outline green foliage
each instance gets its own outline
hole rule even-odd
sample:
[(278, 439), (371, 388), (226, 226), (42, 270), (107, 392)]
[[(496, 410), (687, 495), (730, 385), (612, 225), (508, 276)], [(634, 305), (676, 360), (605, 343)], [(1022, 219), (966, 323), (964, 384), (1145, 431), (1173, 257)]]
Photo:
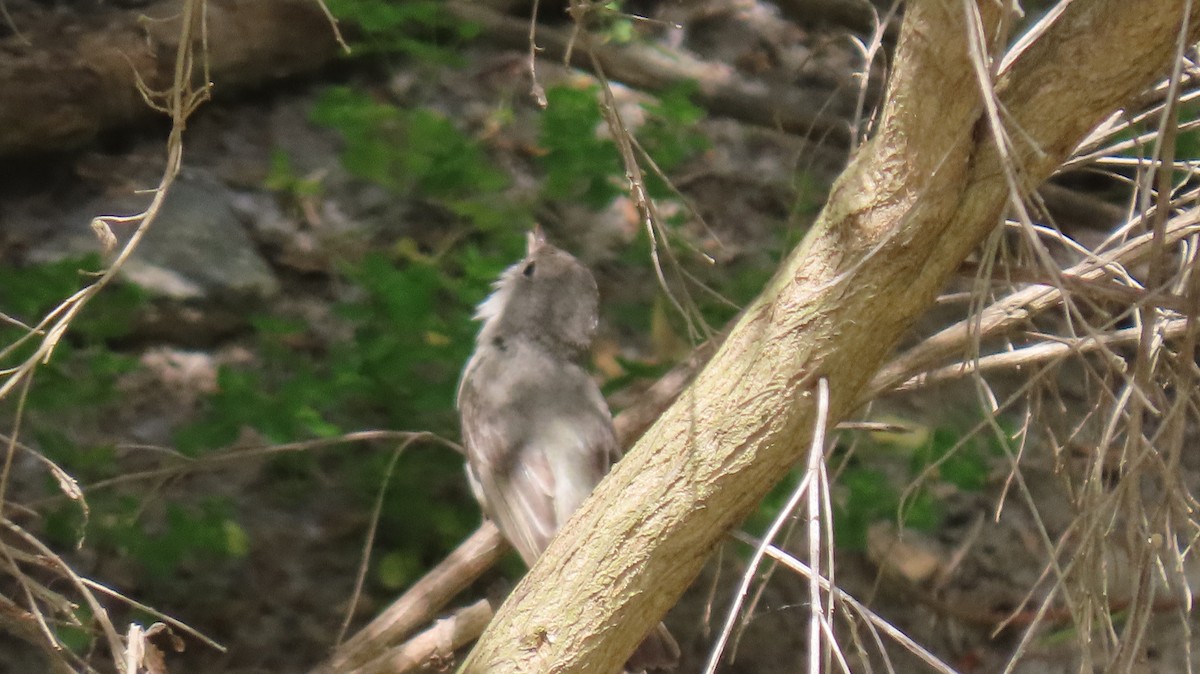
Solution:
[[(614, 142), (597, 134), (604, 120), (598, 107), (598, 87), (577, 88), (557, 85), (547, 90), (548, 106), (543, 115), (539, 142), (545, 152), (540, 163), (545, 175), (544, 195), (549, 199), (576, 200), (596, 209), (603, 208), (626, 189), (624, 165)], [(668, 88), (644, 108), (646, 120), (636, 134), (638, 141), (662, 171), (668, 173), (696, 154), (709, 148), (707, 138), (698, 132), (697, 125), (706, 114), (690, 100), (697, 88), (693, 82)], [(670, 198), (673, 193), (655, 172), (647, 168), (644, 172), (649, 192), (655, 198)]]
[[(26, 403), (23, 428), (39, 452), (85, 483), (116, 476), (118, 467), (113, 446), (84, 446), (71, 436), (63, 418), (98, 417), (118, 402), (116, 384), (119, 376), (137, 366), (134, 358), (113, 351), (107, 342), (129, 335), (146, 296), (134, 286), (116, 283), (94, 296), (57, 346), (50, 361), (37, 369)], [(166, 578), (184, 561), (244, 556), (248, 543), (226, 504), (214, 499), (192, 509), (170, 503), (161, 530), (152, 534), (137, 520), (143, 509), (141, 499), (103, 494), (88, 499), (92, 514), (86, 520), (81, 505), (72, 501), (45, 510), (44, 529), (48, 539), (67, 549), (75, 546), (84, 536), (115, 548), (139, 562), (153, 576)], [(0, 269), (0, 311), (31, 326), (92, 279), (101, 265), (98, 255), (40, 265)], [(86, 630), (67, 626), (58, 633), (69, 646), (85, 644), (89, 635)], [(2, 363), (7, 368), (29, 356), (41, 335), (36, 335)], [(12, 344), (26, 333), (19, 327), (5, 323), (0, 329), (0, 344)], [(47, 476), (48, 492), (59, 491), (52, 476)], [(14, 397), (5, 401), (5, 412), (11, 415)]]
[(998, 454), (1000, 448), (995, 443), (985, 442), (977, 436), (963, 440), (961, 432), (943, 427), (934, 430), (929, 440), (914, 451), (911, 460), (911, 470), (914, 475), (919, 475), (927, 469), (933, 470), (933, 477), (949, 483), (964, 491), (981, 491), (985, 485), (990, 471), (990, 458)]
[(186, 454), (195, 456), (204, 450), (231, 444), (243, 427), (256, 428), (268, 442), (283, 443), (302, 438), (327, 437), (338, 434), (339, 429), (323, 418), (317, 408), (325, 399), (321, 392), (325, 385), (313, 368), (298, 360), (285, 379), (274, 382), (275, 386), (265, 386), (260, 372), (223, 367), (218, 374), (218, 393), (211, 397), (209, 411), (204, 419), (181, 429), (176, 436), (177, 447)]
[[(344, 140), (343, 165), (354, 175), (377, 184), (406, 199), (419, 200), (458, 219), (464, 234), (439, 256), (426, 255), (415, 241), (400, 239), (387, 250), (339, 265), (339, 280), (348, 299), (335, 305), (335, 315), (349, 331), (349, 339), (323, 345), (316, 353), (294, 350), (289, 344), (314, 342), (305, 324), (265, 315), (254, 320), (259, 360), (251, 365), (221, 369), (218, 391), (209, 398), (203, 418), (177, 432), (178, 448), (193, 455), (228, 446), (247, 427), (276, 443), (331, 436), (356, 428), (426, 429), (453, 437), (458, 432), (453, 393), (477, 329), (470, 316), (499, 272), (522, 254), (523, 234), (531, 220), (526, 205), (509, 201), (502, 191), (508, 182), (479, 145), (436, 111), (400, 109), (348, 88), (331, 88), (312, 110), (313, 121), (338, 131)], [(388, 563), (377, 579), (388, 586), (435, 560), (479, 522), (476, 509), (459, 507), (466, 493), (460, 456), (440, 448), (408, 451), (400, 460), (384, 505), (378, 546)], [(323, 455), (319, 467), (369, 507), (387, 466), (387, 454), (375, 451), (362, 455)], [(294, 455), (272, 459), (272, 479), (285, 498), (302, 498), (318, 464), (310, 455)], [(290, 193), (302, 188), (285, 158), (277, 160), (270, 185)]]
[[(51, 424), (34, 419), (31, 433), (39, 450), (43, 455), (61, 466), (69, 466), (73, 477), (84, 482), (96, 481), (117, 476), (116, 450), (110, 445), (85, 447), (71, 439), (64, 430)], [(53, 481), (53, 476), (47, 476), (47, 481)]]
[[(847, 549), (864, 549), (868, 527), (877, 520), (892, 520), (917, 530), (931, 530), (939, 524), (944, 514), (932, 493), (947, 487), (977, 493), (986, 487), (992, 464), (1003, 452), (1003, 447), (994, 436), (967, 436), (961, 428), (952, 425), (934, 429), (918, 442), (885, 437), (867, 443), (842, 473), (837, 485), (840, 494), (834, 503), (834, 519), (839, 545)], [(877, 466), (907, 455), (905, 470), (884, 471)], [(899, 490), (919, 481), (903, 500)]]
[(292, 201), (300, 201), (304, 199), (320, 197), (323, 191), (320, 180), (298, 176), (287, 153), (279, 149), (275, 149), (272, 153), (269, 173), (264, 183), (264, 187), (278, 193), (284, 194)]
[[(20, 268), (0, 267), (0, 306), (5, 313), (29, 323), (35, 321), (67, 297), (82, 287), (84, 279), (82, 273), (83, 269), (97, 267), (98, 259), (95, 255), (84, 258), (69, 258), (56, 262)], [(6, 326), (6, 330), (14, 329)]]
[(543, 192), (547, 198), (579, 201), (595, 209), (602, 209), (623, 191), (618, 180), (624, 171), (620, 156), (613, 141), (597, 136), (597, 130), (602, 121), (602, 116), (597, 104), (597, 91), (594, 86), (582, 89), (556, 85), (546, 91), (548, 106), (542, 115), (539, 142), (545, 153), (539, 160), (545, 176)]
[(89, 605), (81, 602), (72, 612), (77, 623), (61, 623), (53, 626), (55, 635), (64, 646), (73, 653), (80, 654), (86, 653), (93, 641), (93, 635), (90, 626), (92, 624), (93, 614)]
[[(349, 338), (326, 344), (315, 338), (303, 322), (268, 314), (253, 321), (253, 363), (220, 369), (217, 392), (207, 397), (201, 418), (177, 431), (176, 447), (190, 457), (230, 446), (248, 428), (273, 444), (325, 437), (360, 428), (424, 429), (455, 436), (454, 390), (477, 329), (470, 316), (500, 271), (520, 256), (533, 208), (504, 194), (509, 182), (478, 142), (437, 111), (399, 108), (347, 87), (328, 89), (312, 110), (312, 120), (337, 131), (345, 142), (342, 160), (349, 173), (387, 188), (400, 198), (422, 202), (451, 223), (446, 248), (433, 256), (406, 238), (393, 243), (390, 249), (344, 263), (337, 269), (343, 300), (334, 309)], [(46, 534), (65, 548), (82, 539), (135, 560), (151, 579), (166, 580), (196, 564), (234, 561), (247, 554), (250, 544), (228, 499), (154, 504), (148, 517), (145, 498), (113, 490), (89, 497), (89, 517), (72, 501), (46, 514)], [(407, 582), (478, 524), (479, 514), (467, 499), (460, 456), (441, 448), (412, 448), (400, 459), (384, 504), (378, 547), (382, 560), (375, 580), (388, 588)], [(99, 409), (112, 400), (113, 384), (133, 362), (108, 350), (106, 342), (126, 336), (143, 299), (134, 289), (113, 287), (100, 294), (39, 377), (29, 399), (42, 411), (58, 405)], [(601, 123), (594, 90), (555, 88), (539, 136), (547, 153), (541, 165), (549, 174), (544, 199), (580, 199), (598, 209), (623, 191), (623, 168), (612, 143), (596, 136)], [(388, 463), (388, 454), (375, 448), (364, 451), (288, 454), (272, 459), (266, 468), (274, 497), (304, 502), (318, 471), (369, 507)], [(98, 267), (98, 258), (20, 271), (0, 270), (0, 310), (31, 322), (81, 285), (79, 266)], [(699, 117), (682, 88), (649, 107), (644, 141), (668, 170), (702, 147), (686, 129)], [(59, 428), (30, 428), (41, 449), (86, 483), (114, 476), (116, 462), (112, 447), (81, 447)], [(401, 25), (408, 13), (424, 14), (433, 33), (439, 32), (430, 3), (373, 3), (335, 2), (340, 16), (356, 13), (359, 26), (376, 26), (379, 36)], [(322, 184), (299, 175), (285, 153), (275, 153), (265, 186), (294, 201), (321, 197)], [(649, 377), (666, 365), (646, 369), (627, 362), (629, 372)], [(294, 348), (296, 343), (319, 345), (307, 351)], [(78, 379), (77, 371), (102, 375)]]
[(941, 519), (935, 503), (926, 492), (921, 492), (901, 509), (900, 493), (884, 471), (866, 467), (856, 466), (845, 471), (837, 483), (841, 497), (834, 501), (834, 527), (840, 548), (851, 550), (865, 550), (869, 525), (882, 520), (898, 521), (904, 526), (927, 531), (933, 529)]
[(420, 576), (423, 571), (424, 567), (415, 556), (401, 551), (391, 551), (381, 556), (375, 567), (375, 573), (380, 585), (387, 590), (398, 591), (403, 589)]
[(341, 305), (338, 312), (357, 326), (352, 342), (336, 348), (331, 356), (339, 387), (352, 393), (352, 404), (357, 407), (376, 405), (394, 427), (409, 427), (412, 419), (421, 419), (425, 427), (444, 432), (454, 429), (453, 399), (458, 374), (470, 351), (475, 328), (470, 319), (471, 303), (465, 302), (464, 290), (448, 272), (431, 260), (413, 260), (399, 268), (383, 255), (370, 255), (347, 273), (366, 293), (361, 301)]
[(400, 2), (389, 0), (327, 0), (327, 6), (337, 19), (349, 25), (357, 36), (353, 46), (355, 53), (406, 54), (421, 61), (454, 64), (462, 62), (454, 48), (479, 34), (479, 26), (449, 15), (440, 2), (433, 0), (407, 0)]
[(437, 199), (459, 199), (480, 191), (489, 192), (501, 189), (507, 183), (503, 174), (491, 167), (477, 145), (459, 131), (445, 117), (428, 110), (404, 110), (388, 104), (375, 101), (365, 94), (345, 87), (332, 87), (324, 93), (312, 111), (312, 121), (340, 131), (346, 143), (342, 156), (343, 165), (354, 174), (400, 193), (413, 193)]
[(487, 231), (512, 227), (526, 211), (505, 201), (500, 193), (507, 185), (506, 175), (494, 167), (476, 142), (461, 132), (441, 114), (425, 109), (406, 110), (374, 100), (364, 93), (345, 87), (332, 87), (323, 94), (311, 113), (314, 122), (338, 131), (345, 141), (342, 163), (352, 174), (386, 188), (398, 194), (431, 202), (466, 220), (479, 229)]
[[(442, 447), (414, 447), (398, 461), (382, 507), (376, 547), (382, 557), (391, 557), (391, 581), (396, 580), (402, 574), (414, 574), (414, 569), (426, 569), (436, 563), (479, 524), (481, 516), (467, 491), (461, 456)], [(369, 456), (361, 456), (346, 474), (346, 484), (356, 493), (361, 493), (364, 506), (375, 496), (390, 457), (384, 452), (376, 452)], [(389, 579), (381, 576), (377, 580), (387, 583)]]
[(97, 518), (92, 528), (97, 544), (113, 546), (127, 556), (140, 562), (147, 572), (156, 579), (164, 580), (177, 573), (183, 565), (209, 563), (244, 557), (248, 551), (247, 536), (233, 518), (231, 505), (225, 499), (210, 499), (192, 507), (168, 502), (161, 529), (139, 525), (138, 519), (143, 507), (139, 499), (127, 498), (121, 501), (119, 510), (105, 518)]
[[(691, 101), (697, 90), (695, 82), (686, 82), (672, 87), (660, 93), (656, 101), (645, 106), (646, 122), (637, 134), (640, 143), (662, 171), (669, 173), (678, 167), (685, 161), (709, 148), (708, 138), (697, 131), (697, 124), (704, 119), (706, 112)], [(651, 195), (658, 197), (666, 197), (672, 194), (657, 175), (649, 174), (647, 180)]]
[[(379, 252), (342, 268), (343, 282), (357, 288), (349, 300), (336, 305), (336, 314), (353, 329), (350, 338), (314, 355), (286, 347), (308, 328), (300, 323), (267, 317), (255, 320), (261, 360), (252, 367), (224, 368), (219, 375), (219, 390), (209, 398), (206, 415), (177, 434), (177, 447), (192, 455), (229, 445), (244, 428), (252, 428), (272, 442), (279, 443), (333, 435), (354, 428), (426, 429), (453, 437), (457, 432), (454, 393), (460, 369), (471, 351), (476, 327), (470, 316), (500, 270), (519, 254), (522, 240), (519, 230), (486, 236), (488, 256), (475, 243), (464, 244), (459, 254), (439, 259), (405, 253), (396, 258)], [(378, 548), (390, 559), (378, 579), (386, 585), (434, 562), (479, 522), (475, 508), (462, 508), (466, 494), (461, 457), (442, 448), (413, 448), (401, 458), (383, 507)], [(389, 458), (384, 451), (364, 454), (338, 452), (321, 458), (321, 472), (335, 479), (367, 509), (379, 487)], [(308, 454), (282, 456), (272, 460), (272, 485), (302, 500), (315, 473), (316, 460)], [(398, 245), (394, 250), (407, 252), (412, 246)]]
[[(31, 325), (91, 281), (102, 266), (99, 255), (92, 254), (34, 266), (0, 268), (0, 312)], [(137, 287), (126, 284), (112, 284), (102, 293), (93, 298), (87, 309), (72, 323), (70, 333), (72, 338), (85, 343), (95, 343), (127, 334), (138, 310), (144, 305), (145, 296)], [(0, 322), (0, 338), (7, 345), (22, 335), (23, 329)]]
[(90, 516), (86, 517), (77, 504), (71, 503), (47, 510), (44, 529), (47, 539), (62, 548), (73, 548), (84, 538), (99, 549), (118, 553), (122, 558), (135, 561), (153, 582), (167, 581), (187, 566), (216, 563), (243, 558), (250, 552), (249, 537), (236, 520), (232, 505), (226, 498), (210, 498), (194, 504), (168, 502), (159, 522), (150, 522), (145, 512), (146, 505), (142, 496), (106, 492), (89, 497)]
[[(332, 345), (317, 357), (290, 349), (285, 345), (308, 329), (303, 324), (264, 317), (257, 320), (261, 360), (255, 367), (223, 368), (218, 376), (219, 391), (210, 398), (208, 412), (201, 420), (182, 429), (177, 436), (178, 447), (191, 455), (230, 444), (243, 427), (253, 428), (274, 443), (338, 435), (346, 429), (362, 427), (419, 428), (453, 434), (457, 426), (452, 403), (458, 375), (471, 349), (476, 326), (471, 319), (473, 308), (484, 296), (488, 284), (505, 264), (496, 259), (482, 257), (475, 247), (466, 248), (455, 267), (431, 258), (418, 257), (397, 262), (383, 253), (370, 254), (356, 264), (343, 267), (344, 279), (359, 289), (354, 300), (337, 304), (336, 313), (354, 329), (350, 340)], [(520, 247), (519, 232), (493, 237), (497, 251)]]
[(881, 471), (862, 467), (845, 471), (837, 485), (844, 490), (845, 498), (834, 501), (834, 527), (838, 540), (838, 545), (844, 549), (865, 550), (867, 531), (870, 524), (876, 521), (895, 518), (899, 502), (899, 494), (889, 482), (887, 475)]
[[(116, 378), (134, 366), (132, 358), (110, 352), (104, 346), (104, 341), (128, 334), (137, 311), (143, 306), (146, 297), (134, 286), (114, 283), (97, 295), (72, 324), (65, 338), (59, 341), (50, 361), (38, 369), (26, 403), (30, 410), (41, 411), (94, 408), (112, 400)], [(96, 270), (102, 266), (98, 255), (90, 255), (46, 264), (17, 268), (0, 268), (0, 312), (31, 327), (62, 302), (92, 280)], [(42, 339), (41, 335), (34, 335), (0, 361), (0, 368), (12, 367), (30, 357)], [(28, 336), (25, 328), (0, 321), (0, 345), (9, 346)]]
[(588, 17), (586, 21), (589, 31), (606, 43), (627, 44), (634, 41), (637, 36), (635, 28), (635, 17), (624, 11), (624, 3), (618, 0), (613, 0), (605, 3), (596, 3), (588, 6)]

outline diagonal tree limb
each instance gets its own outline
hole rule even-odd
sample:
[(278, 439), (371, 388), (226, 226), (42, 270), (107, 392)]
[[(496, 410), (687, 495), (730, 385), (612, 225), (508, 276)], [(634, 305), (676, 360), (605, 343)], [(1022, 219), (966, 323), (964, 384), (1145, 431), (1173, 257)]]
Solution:
[(410, 588), (369, 624), (337, 648), (327, 662), (314, 670), (312, 674), (327, 674), (352, 671), (382, 656), (402, 639), (437, 615), (448, 602), (497, 562), (508, 549), (495, 525), (485, 521), (481, 527), (432, 570)]
[(1181, 0), (1084, 0), (1071, 3), (1057, 21), (1000, 76), (994, 92), (1007, 129), (1016, 140), (1003, 160), (983, 117), (980, 89), (967, 52), (964, 8), (978, 13), (989, 45), (995, 37), (1000, 3), (919, 0), (908, 7), (879, 131), (834, 186), (830, 200), (813, 230), (742, 317), (709, 365), (590, 497), (504, 604), (460, 671), (465, 674), (519, 672), (612, 672), (699, 572), (709, 551), (738, 523), (802, 454), (814, 420), (813, 381), (824, 376), (831, 384), (831, 421), (847, 416), (900, 334), (931, 304), (948, 277), (997, 222), (1010, 199), (1005, 160), (1027, 190), (1044, 180), (1097, 123), (1162, 73), (1172, 58), (1172, 47), (1160, 38), (1187, 20), (1189, 40), (1197, 39), (1196, 16), (1183, 17)]
[(493, 615), (491, 604), (485, 598), (456, 611), (451, 616), (436, 621), (433, 626), (397, 647), (389, 649), (378, 657), (357, 668), (338, 670), (354, 674), (394, 674), (424, 668), (435, 671), (443, 669), (446, 663), (452, 661), (455, 651), (476, 639)]

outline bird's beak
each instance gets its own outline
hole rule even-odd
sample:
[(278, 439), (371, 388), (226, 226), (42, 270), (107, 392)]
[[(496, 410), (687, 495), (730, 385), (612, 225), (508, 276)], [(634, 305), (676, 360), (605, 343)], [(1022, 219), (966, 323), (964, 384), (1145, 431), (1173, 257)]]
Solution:
[(527, 257), (531, 256), (546, 243), (545, 233), (539, 224), (535, 224), (533, 229), (527, 232)]

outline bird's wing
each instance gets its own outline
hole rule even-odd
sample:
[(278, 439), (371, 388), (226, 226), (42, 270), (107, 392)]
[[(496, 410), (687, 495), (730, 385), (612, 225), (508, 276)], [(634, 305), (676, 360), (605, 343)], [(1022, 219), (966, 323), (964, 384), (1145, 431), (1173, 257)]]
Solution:
[[(523, 402), (524, 414), (516, 414), (512, 408), (486, 404), (480, 388), (488, 384), (473, 377), (464, 382), (458, 401), (464, 422), (463, 433), (468, 452), (469, 467), (483, 497), (483, 508), (530, 566), (559, 529), (610, 468), (617, 446), (610, 415), (599, 390), (584, 371), (572, 367), (569, 372), (560, 372), (559, 385), (579, 386), (591, 404), (571, 409), (557, 408), (554, 398)], [(578, 391), (570, 398), (579, 401)]]
[(464, 422), (462, 432), (468, 455), (468, 467), (482, 497), (482, 507), (527, 564), (531, 565), (558, 529), (554, 505), (554, 478), (546, 454), (524, 452), (520, 431), (507, 411), (483, 403), (471, 382), (464, 382), (458, 401)]

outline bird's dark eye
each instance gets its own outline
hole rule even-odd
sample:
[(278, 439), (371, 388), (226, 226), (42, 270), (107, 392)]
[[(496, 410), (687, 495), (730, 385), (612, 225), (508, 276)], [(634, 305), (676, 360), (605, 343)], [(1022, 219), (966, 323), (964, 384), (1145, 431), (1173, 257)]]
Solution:
[(535, 263), (530, 262), (523, 269), (522, 273), (526, 278), (530, 278), (534, 275), (535, 269)]

